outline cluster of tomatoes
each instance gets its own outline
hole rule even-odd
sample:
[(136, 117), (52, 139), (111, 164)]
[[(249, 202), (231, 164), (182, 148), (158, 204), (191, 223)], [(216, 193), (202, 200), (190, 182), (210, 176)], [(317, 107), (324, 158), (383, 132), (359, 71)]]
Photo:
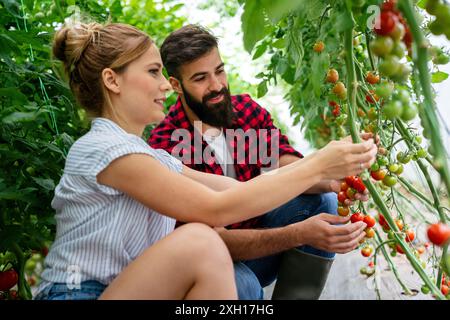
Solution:
[(379, 17), (376, 20), (374, 30), (377, 36), (375, 40), (370, 43), (370, 48), (373, 53), (382, 59), (378, 66), (380, 73), (384, 76), (388, 77), (397, 82), (403, 82), (407, 80), (412, 70), (409, 65), (401, 63), (400, 60), (405, 56), (405, 52), (411, 47), (412, 39), (411, 33), (405, 21), (400, 12), (396, 8), (396, 1), (390, 1), (383, 3)]
[(445, 34), (446, 38), (450, 40), (450, 7), (441, 0), (427, 0), (425, 7), (426, 11), (431, 15), (435, 16), (435, 19), (429, 23), (428, 27), (431, 33), (435, 35), (441, 35)]

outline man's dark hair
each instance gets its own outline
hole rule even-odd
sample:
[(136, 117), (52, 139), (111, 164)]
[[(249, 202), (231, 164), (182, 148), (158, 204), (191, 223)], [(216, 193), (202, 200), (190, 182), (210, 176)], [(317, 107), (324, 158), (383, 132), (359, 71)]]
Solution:
[(218, 39), (214, 36), (205, 28), (198, 25), (189, 24), (171, 33), (164, 41), (160, 50), (162, 60), (169, 76), (172, 76), (181, 81), (179, 71), (179, 67), (185, 64), (193, 61), (201, 57), (212, 50), (213, 48), (218, 47)]

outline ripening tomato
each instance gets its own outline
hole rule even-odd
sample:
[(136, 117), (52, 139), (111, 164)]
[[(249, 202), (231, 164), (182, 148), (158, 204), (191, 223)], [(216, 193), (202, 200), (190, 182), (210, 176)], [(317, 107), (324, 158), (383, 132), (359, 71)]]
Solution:
[(375, 235), (375, 231), (371, 228), (367, 227), (369, 228), (367, 228), (364, 230), (366, 234), (366, 238), (373, 238)]
[(336, 83), (332, 90), (332, 91), (336, 96), (342, 100), (345, 100), (347, 96), (347, 90), (344, 84), (340, 81)]
[(339, 74), (337, 70), (335, 69), (329, 69), (327, 73), (326, 80), (328, 82), (332, 83), (336, 83), (339, 79)]
[(319, 53), (323, 51), (325, 47), (324, 43), (321, 41), (319, 41), (314, 44), (313, 49), (315, 52)]
[(383, 180), (386, 175), (386, 171), (384, 170), (376, 170), (378, 171), (373, 171), (370, 173), (372, 178), (377, 181)]
[(442, 223), (435, 223), (428, 227), (427, 234), (430, 241), (434, 244), (440, 246), (444, 244), (449, 240), (450, 236), (450, 227)]
[(406, 235), (405, 240), (407, 242), (411, 242), (415, 239), (415, 235), (414, 231), (413, 231), (409, 229), (406, 231)]
[(376, 222), (375, 218), (371, 217), (373, 216), (367, 215), (364, 218), (364, 222), (365, 222), (368, 228), (370, 228), (374, 226)]
[(340, 190), (345, 192), (349, 187), (349, 186), (345, 181), (341, 182), (340, 189)]
[(339, 216), (346, 216), (348, 215), (350, 211), (348, 206), (338, 206), (338, 209), (337, 209)]
[(364, 257), (369, 257), (372, 253), (373, 250), (372, 247), (368, 246), (364, 246), (366, 247), (362, 248), (361, 253)]
[(399, 230), (402, 231), (404, 226), (404, 225), (402, 221), (403, 220), (398, 219), (397, 218), (395, 222)]
[(370, 103), (370, 104), (374, 104), (379, 101), (379, 97), (375, 94), (374, 90), (369, 90), (369, 94), (366, 95), (366, 101)]
[(351, 223), (355, 223), (360, 221), (364, 221), (364, 216), (363, 214), (359, 212), (355, 212), (351, 217), (350, 219)]
[(351, 188), (349, 188), (348, 190), (347, 188), (346, 194), (348, 199), (352, 200), (356, 199), (355, 198), (356, 193), (357, 193), (355, 189)]
[(366, 80), (368, 83), (373, 85), (378, 83), (380, 79), (381, 78), (377, 75), (369, 71), (366, 76)]

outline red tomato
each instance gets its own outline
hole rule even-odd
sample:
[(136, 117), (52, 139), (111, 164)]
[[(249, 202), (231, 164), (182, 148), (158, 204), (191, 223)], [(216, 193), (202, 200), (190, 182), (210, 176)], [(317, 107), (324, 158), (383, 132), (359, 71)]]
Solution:
[(397, 16), (393, 13), (389, 11), (382, 11), (380, 15), (375, 28), (374, 29), (375, 33), (379, 35), (388, 35), (394, 30), (395, 26), (395, 25), (398, 20)]
[(405, 240), (407, 242), (412, 242), (415, 238), (415, 233), (411, 230), (410, 229), (406, 231), (406, 235)]
[(370, 103), (370, 104), (374, 104), (379, 101), (379, 97), (375, 94), (374, 90), (370, 90), (369, 92), (370, 93), (366, 95), (366, 101)]
[(442, 223), (435, 223), (437, 224), (433, 224), (428, 228), (427, 233), (429, 240), (434, 244), (440, 246), (444, 244), (449, 240), (450, 236), (450, 227)]
[(398, 253), (403, 254), (404, 254), (404, 252), (402, 248), (399, 244), (396, 244), (396, 249)]
[(338, 105), (336, 105), (332, 111), (332, 114), (336, 117), (338, 117), (340, 114), (340, 106)]
[(378, 214), (378, 216), (379, 224), (384, 227), (384, 226), (388, 226), (387, 222), (382, 214)]
[(350, 219), (351, 221), (351, 223), (355, 223), (359, 221), (364, 221), (364, 215), (362, 213), (358, 212), (357, 212), (353, 214)]
[(353, 187), (354, 179), (355, 181), (355, 176), (348, 176), (346, 177), (345, 178), (345, 182), (346, 182), (348, 186)]
[(358, 191), (359, 193), (363, 193), (366, 189), (366, 188), (361, 178), (357, 176), (356, 176), (354, 180), (353, 185), (352, 187)]
[(449, 287), (447, 285), (443, 285), (442, 284), (441, 289), (442, 294), (446, 296), (449, 292)]
[(18, 276), (17, 272), (13, 269), (8, 270), (3, 272), (0, 272), (0, 291), (6, 291), (10, 289), (15, 285), (17, 284), (18, 280)]
[(364, 222), (366, 223), (368, 228), (370, 228), (374, 226), (376, 222), (376, 221), (372, 216), (368, 215), (367, 214), (364, 218)]
[(343, 204), (344, 204), (344, 203), (347, 198), (346, 192), (342, 191), (341, 190), (338, 194), (338, 198), (337, 196), (339, 202)]
[(372, 268), (374, 267), (374, 262), (372, 261), (370, 261), (368, 265), (371, 269)]

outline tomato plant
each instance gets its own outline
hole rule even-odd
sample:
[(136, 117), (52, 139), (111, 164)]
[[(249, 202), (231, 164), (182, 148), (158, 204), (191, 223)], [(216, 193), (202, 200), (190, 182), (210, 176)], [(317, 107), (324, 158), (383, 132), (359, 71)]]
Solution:
[[(429, 32), (448, 35), (450, 15), (446, 16), (450, 9), (449, 3), (441, 0), (426, 0), (417, 2), (409, 0), (368, 0), (336, 2), (322, 1), (313, 7), (301, 1), (290, 7), (283, 0), (272, 6), (263, 0), (259, 9), (253, 8), (253, 15), (260, 14), (268, 18), (261, 21), (260, 29), (267, 28), (259, 36), (267, 41), (272, 37), (271, 28), (283, 28), (287, 47), (277, 49), (274, 54), (282, 56), (290, 63), (291, 69), (282, 71), (272, 66), (272, 76), (263, 80), (276, 82), (278, 77), (287, 79), (290, 110), (295, 125), (301, 121), (305, 136), (312, 145), (319, 148), (332, 140), (341, 138), (349, 132), (354, 142), (360, 142), (362, 132), (370, 132), (380, 138), (376, 164), (358, 177), (371, 196), (367, 203), (356, 200), (356, 192), (364, 188), (354, 185), (352, 177), (347, 177), (339, 192), (340, 214), (348, 214), (344, 204), (353, 201), (351, 222), (357, 221), (358, 213), (367, 217), (372, 209), (378, 213), (380, 227), (373, 226), (376, 235), (361, 242), (362, 254), (376, 258), (381, 254), (395, 270), (395, 258), (399, 252), (406, 258), (429, 292), (437, 299), (446, 299), (440, 289), (440, 280), (450, 269), (444, 261), (450, 260), (446, 244), (431, 253), (423, 239), (427, 235), (415, 233), (415, 224), (423, 223), (432, 225), (437, 221), (448, 227), (450, 175), (447, 151), (443, 142), (440, 122), (436, 109), (432, 84), (444, 81), (449, 76), (438, 67), (450, 61), (447, 48), (434, 45), (425, 37)], [(246, 31), (251, 20), (244, 21), (244, 43), (249, 51), (257, 40), (252, 33)], [(426, 188), (418, 187), (406, 173), (413, 169), (418, 173), (416, 179), (424, 181)], [(398, 272), (394, 272), (404, 291), (410, 295), (412, 291), (405, 286)], [(330, 111), (331, 101), (339, 101), (339, 113)], [(423, 15), (424, 9), (433, 16), (430, 22)], [(310, 49), (320, 41), (320, 53)], [(339, 79), (330, 77), (330, 70), (336, 70)], [(250, 8), (244, 0), (244, 11), (250, 15)], [(369, 255), (369, 247), (376, 247)], [(440, 179), (431, 179), (436, 174)], [(376, 6), (378, 13), (371, 10)], [(327, 114), (335, 115), (324, 119)]]

